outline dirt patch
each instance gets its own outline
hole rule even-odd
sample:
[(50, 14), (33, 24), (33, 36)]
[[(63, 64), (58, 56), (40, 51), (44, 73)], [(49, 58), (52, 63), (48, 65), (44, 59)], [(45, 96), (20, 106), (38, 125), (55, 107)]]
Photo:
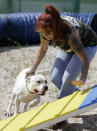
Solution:
[[(6, 119), (5, 118), (4, 114), (9, 103), (15, 80), (20, 71), (25, 68), (31, 67), (32, 64), (35, 58), (37, 52), (39, 48), (39, 46), (34, 46), (30, 47), (23, 47), (19, 48), (15, 47), (4, 47), (0, 48), (0, 120)], [(72, 131), (96, 131), (97, 127), (97, 109), (93, 109), (93, 110), (75, 117), (68, 119), (66, 124), (64, 124), (56, 131), (63, 131), (67, 130)], [(57, 50), (52, 47), (49, 47), (48, 51), (45, 57), (38, 68), (38, 70), (48, 70), (48, 66), (50, 71), (51, 69), (57, 53)], [(84, 87), (82, 88), (86, 88), (94, 85), (97, 84), (97, 52), (91, 64), (88, 76), (87, 81)], [(45, 98), (43, 97), (41, 98), (41, 102), (38, 106), (46, 102), (50, 102), (56, 100), (58, 95), (58, 89), (51, 83), (50, 78), (50, 74), (45, 74), (48, 80), (48, 86), (50, 87), (45, 96)], [(44, 131), (54, 131), (51, 129), (45, 128)], [(21, 112), (22, 110), (22, 103), (21, 105)]]

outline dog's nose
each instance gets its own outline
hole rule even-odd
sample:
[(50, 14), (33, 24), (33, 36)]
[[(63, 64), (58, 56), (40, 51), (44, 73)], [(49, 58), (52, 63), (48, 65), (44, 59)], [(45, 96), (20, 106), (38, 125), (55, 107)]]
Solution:
[(48, 86), (46, 86), (44, 87), (46, 91), (48, 90)]

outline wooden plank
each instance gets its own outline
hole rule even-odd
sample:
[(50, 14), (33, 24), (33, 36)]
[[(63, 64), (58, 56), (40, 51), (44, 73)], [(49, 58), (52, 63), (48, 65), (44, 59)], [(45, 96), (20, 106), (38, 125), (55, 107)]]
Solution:
[(0, 121), (0, 131), (1, 131), (7, 127), (18, 115), (19, 114), (13, 116), (13, 117), (5, 119), (6, 120)]
[(56, 112), (57, 114), (63, 107), (66, 108), (64, 107), (68, 105), (68, 104), (76, 94), (78, 92), (76, 92), (71, 95), (66, 97), (53, 102), (48, 104), (44, 109), (45, 110), (41, 111), (39, 115), (33, 119), (33, 121), (26, 126), (25, 129), (32, 128), (30, 127), (37, 126), (39, 124), (46, 122), (53, 119), (55, 119), (59, 116), (56, 116)]
[(30, 110), (24, 113), (18, 114), (18, 116), (12, 121), (4, 128), (4, 131), (20, 131), (20, 129), (21, 129), (27, 124), (35, 118), (41, 111), (42, 110), (44, 109), (42, 108), (46, 108), (44, 107), (48, 104), (47, 103), (39, 107), (32, 110)]
[(60, 113), (61, 117), (63, 115), (65, 115), (71, 112), (76, 111), (80, 108), (79, 107), (86, 97), (91, 90), (91, 88), (85, 90), (78, 92), (78, 93), (74, 98), (73, 100), (72, 98), (72, 100), (64, 110), (64, 111)]

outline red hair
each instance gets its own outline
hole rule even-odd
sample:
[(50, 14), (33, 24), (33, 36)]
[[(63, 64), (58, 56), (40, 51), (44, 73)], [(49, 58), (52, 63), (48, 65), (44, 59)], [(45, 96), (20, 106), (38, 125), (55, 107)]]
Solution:
[(68, 26), (61, 17), (59, 12), (56, 8), (51, 5), (46, 5), (45, 8), (45, 12), (42, 14), (41, 14), (36, 23), (36, 30), (40, 30), (38, 29), (43, 28), (46, 32), (48, 28), (51, 29), (54, 35), (54, 39), (60, 39), (64, 38), (65, 32), (67, 31), (68, 27)]

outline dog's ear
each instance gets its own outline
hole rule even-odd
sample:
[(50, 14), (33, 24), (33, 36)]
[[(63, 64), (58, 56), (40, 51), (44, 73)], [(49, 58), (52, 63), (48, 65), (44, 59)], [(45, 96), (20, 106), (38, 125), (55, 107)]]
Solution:
[(26, 80), (27, 83), (31, 83), (30, 82), (31, 77), (27, 77)]

